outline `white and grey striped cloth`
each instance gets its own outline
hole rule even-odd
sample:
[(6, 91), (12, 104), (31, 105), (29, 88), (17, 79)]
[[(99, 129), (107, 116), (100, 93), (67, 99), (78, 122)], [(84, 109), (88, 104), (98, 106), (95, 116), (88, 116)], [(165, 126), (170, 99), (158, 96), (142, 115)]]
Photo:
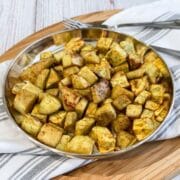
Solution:
[[(0, 89), (0, 159), (0, 179), (7, 180), (5, 179), (14, 180), (41, 180), (48, 179), (55, 176), (66, 173), (74, 169), (85, 165), (91, 162), (90, 160), (77, 159), (71, 159), (59, 156), (53, 153), (36, 146), (19, 132), (9, 119), (4, 109), (2, 99), (2, 89)], [(180, 14), (177, 10), (180, 6), (180, 2), (177, 0), (173, 0), (169, 1), (165, 0), (147, 5), (142, 5), (128, 9), (110, 18), (105, 24), (113, 25), (120, 22), (162, 20), (176, 18), (180, 18)], [(176, 94), (174, 107), (169, 119), (159, 134), (155, 139), (164, 139), (176, 137), (180, 135), (180, 104), (179, 106), (180, 98), (180, 63), (176, 57), (169, 56), (162, 54), (170, 67), (173, 66), (171, 69), (174, 77), (176, 88)], [(122, 28), (121, 31), (134, 35), (138, 38), (149, 43), (153, 43), (175, 49), (180, 46), (180, 31), (174, 30), (157, 30), (149, 28)], [(0, 83), (2, 83), (4, 74), (10, 62), (10, 61), (0, 64)]]

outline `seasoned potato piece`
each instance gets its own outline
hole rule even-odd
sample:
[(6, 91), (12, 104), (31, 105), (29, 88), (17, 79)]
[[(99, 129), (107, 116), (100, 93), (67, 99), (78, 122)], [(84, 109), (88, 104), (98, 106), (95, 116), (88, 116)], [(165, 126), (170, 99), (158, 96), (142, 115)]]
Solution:
[(98, 79), (96, 75), (86, 66), (85, 65), (82, 69), (81, 67), (80, 73), (79, 71), (78, 75), (83, 77), (90, 85), (94, 84)]
[(131, 134), (125, 131), (122, 130), (118, 132), (117, 137), (117, 147), (118, 145), (121, 149), (122, 147), (122, 149), (134, 144), (136, 142), (136, 138)]
[(82, 65), (83, 67), (84, 62), (83, 58), (79, 55), (76, 54), (72, 56), (72, 65), (81, 67)]
[(144, 78), (134, 79), (130, 81), (131, 89), (135, 94), (136, 95), (137, 95), (144, 90), (148, 90), (149, 88), (149, 82), (147, 78), (147, 76), (142, 77)]
[(102, 52), (106, 52), (110, 49), (111, 43), (112, 45), (113, 39), (112, 38), (101, 37), (97, 42), (97, 49), (101, 51)]
[(67, 86), (71, 85), (72, 83), (71, 77), (66, 77), (61, 80), (62, 85)]
[(42, 52), (40, 55), (40, 60), (52, 60), (53, 59), (53, 55), (51, 51), (45, 51), (47, 52)]
[(167, 110), (168, 111), (170, 103), (169, 101), (165, 100), (161, 106), (155, 111), (155, 116), (158, 116), (163, 110)]
[(64, 123), (64, 129), (68, 131), (69, 132), (74, 132), (75, 125), (78, 117), (76, 112), (67, 112), (66, 117)]
[(144, 109), (141, 115), (141, 118), (145, 118), (154, 119), (154, 112), (148, 109)]
[(51, 88), (60, 81), (60, 78), (56, 71), (52, 68), (50, 70), (49, 76), (46, 83), (46, 88), (48, 88), (46, 89)]
[(50, 70), (49, 69), (45, 69), (41, 71), (39, 75), (38, 75), (36, 80), (35, 85), (41, 89), (44, 89), (46, 84), (47, 79), (49, 75)]
[(71, 140), (71, 136), (67, 135), (62, 135), (61, 139), (57, 146), (56, 145), (56, 149), (63, 151), (66, 151), (68, 142)]
[(74, 153), (82, 154), (86, 154), (88, 155), (92, 154), (94, 145), (94, 141), (88, 136), (77, 135), (76, 137), (75, 135), (67, 145), (67, 151)]
[(39, 108), (39, 112), (42, 114), (48, 115), (53, 113), (57, 111), (61, 108), (61, 102), (55, 97), (51, 95), (47, 94), (48, 95), (44, 96), (40, 103)]
[(79, 52), (84, 45), (86, 43), (79, 37), (75, 37), (77, 38), (72, 38), (66, 45), (65, 47), (66, 51), (71, 52), (69, 53), (74, 53)]
[(130, 104), (129, 104), (126, 109), (126, 114), (128, 117), (135, 118), (140, 117), (140, 116), (142, 112), (142, 105)]
[(29, 115), (25, 115), (22, 121), (21, 126), (22, 129), (32, 136), (33, 136), (35, 137), (38, 133), (39, 132), (41, 127), (42, 127), (42, 123), (40, 121), (33, 117)]
[(80, 99), (80, 95), (76, 92), (69, 88), (65, 87), (64, 87), (60, 84), (59, 88), (60, 90), (60, 99), (62, 100), (63, 106), (66, 111), (72, 111), (75, 109), (76, 103), (77, 105)]
[(75, 89), (85, 89), (91, 85), (87, 82), (89, 81), (87, 81), (82, 77), (74, 74), (73, 76), (72, 74), (72, 84)]
[(151, 93), (145, 90), (144, 90), (140, 93), (139, 94), (135, 99), (134, 102), (140, 104), (142, 104), (142, 106), (151, 95)]
[(113, 99), (109, 98), (105, 99), (106, 100), (102, 103), (104, 104), (111, 103), (113, 102)]
[(119, 65), (126, 61), (127, 55), (127, 54), (118, 44), (114, 43), (113, 44), (111, 48), (106, 55), (106, 57), (109, 61), (112, 66), (114, 67)]
[(62, 65), (58, 65), (53, 67), (54, 68), (57, 73), (58, 71), (58, 73), (61, 77), (63, 74), (63, 72), (64, 70)]
[(71, 54), (70, 54), (66, 52), (63, 57), (62, 60), (63, 69), (64, 68), (66, 68), (72, 66), (72, 58)]
[(112, 121), (112, 127), (113, 129), (116, 133), (122, 130), (124, 130), (128, 128), (131, 124), (130, 120), (129, 119), (126, 115), (122, 114), (119, 114), (116, 119)]
[(76, 123), (75, 130), (75, 135), (84, 135), (88, 134), (95, 122), (95, 119), (94, 118), (84, 117), (84, 118), (80, 120)]
[(86, 98), (82, 98), (78, 103), (75, 108), (75, 110), (77, 113), (79, 118), (81, 118), (85, 112), (86, 109), (88, 104), (88, 100)]
[(59, 89), (57, 88), (53, 88), (51, 89), (47, 89), (45, 92), (53, 96), (58, 96), (59, 92)]
[(133, 130), (137, 139), (139, 140), (143, 140), (144, 139), (153, 132), (154, 128), (154, 124), (152, 120), (148, 118), (142, 118), (140, 119), (135, 119), (133, 122)]
[(64, 51), (61, 51), (57, 52), (53, 54), (55, 61), (56, 64), (60, 64), (62, 61), (62, 59), (65, 53)]
[(149, 49), (148, 47), (141, 44), (136, 44), (136, 48), (135, 46), (137, 54), (143, 59), (144, 59), (144, 55), (146, 54)]
[(91, 89), (89, 88), (87, 88), (82, 90), (76, 89), (75, 88), (75, 92), (76, 92), (80, 95), (86, 98), (87, 98), (87, 99), (92, 101)]
[(14, 117), (17, 124), (20, 125), (21, 125), (22, 122), (25, 117), (26, 119), (25, 115), (22, 115), (22, 114), (18, 112), (13, 109), (11, 112), (12, 112), (13, 116)]
[(45, 123), (47, 124), (44, 124), (39, 133), (37, 137), (38, 140), (47, 145), (54, 147), (56, 147), (61, 138), (63, 133), (63, 129), (55, 125), (50, 123)]
[(150, 51), (146, 53), (144, 57), (145, 64), (147, 62), (152, 62), (157, 58), (157, 54), (156, 54), (152, 51)]
[(127, 38), (125, 41), (121, 41), (120, 44), (121, 47), (129, 54), (134, 54), (135, 53), (135, 49), (133, 41), (131, 38)]
[(129, 72), (127, 72), (127, 75), (126, 73), (128, 79), (132, 79), (144, 77), (143, 76), (145, 72), (145, 69), (144, 68), (140, 68)]
[(90, 102), (87, 108), (86, 113), (85, 115), (89, 117), (95, 118), (95, 114), (97, 109), (97, 104), (92, 102)]
[(24, 82), (19, 82), (21, 83), (17, 83), (13, 86), (12, 91), (12, 93), (15, 94), (19, 93), (22, 88), (23, 90), (23, 87), (27, 84)]
[(90, 137), (95, 140), (96, 144), (97, 142), (99, 152), (104, 153), (113, 151), (115, 148), (115, 144), (116, 140), (115, 139), (111, 133), (108, 128), (99, 126), (94, 126), (91, 131), (90, 133)]
[(37, 100), (37, 96), (35, 94), (23, 89), (17, 94), (16, 94), (13, 104), (14, 108), (19, 112), (23, 114), (27, 113), (31, 111), (36, 100)]
[(101, 107), (97, 109), (96, 114), (96, 116), (97, 124), (101, 126), (108, 126), (110, 122), (114, 120), (116, 117), (116, 112), (112, 105), (109, 103), (102, 105)]
[(163, 101), (165, 90), (162, 84), (152, 84), (150, 87), (150, 91), (152, 96), (152, 100), (160, 104), (163, 102)]
[(103, 59), (102, 59), (100, 63), (101, 64), (96, 64), (95, 67), (92, 67), (92, 71), (94, 71), (100, 78), (104, 78), (105, 79), (110, 80), (111, 76), (111, 71), (110, 73), (111, 67), (108, 62), (107, 60)]
[(163, 109), (160, 113), (156, 118), (156, 119), (158, 122), (162, 122), (164, 120), (168, 113), (168, 110), (167, 109)]
[(122, 94), (121, 96), (120, 94), (118, 98), (117, 96), (117, 98), (113, 100), (113, 104), (115, 107), (116, 108), (119, 110), (122, 110), (127, 107), (127, 104), (128, 106), (131, 102), (131, 101), (126, 95)]
[(119, 71), (123, 71), (125, 73), (129, 72), (129, 66), (127, 62), (126, 62), (122, 64), (113, 68), (113, 72), (115, 73)]
[(114, 87), (118, 85), (120, 85), (122, 87), (128, 87), (129, 85), (129, 83), (125, 74), (123, 71), (120, 71), (115, 74), (113, 76), (111, 80), (111, 84), (113, 88)]
[(64, 125), (65, 118), (67, 113), (66, 111), (59, 111), (59, 112), (52, 114), (49, 116), (49, 121), (55, 124), (60, 126), (61, 127), (65, 126)]
[(74, 74), (77, 74), (79, 72), (79, 68), (76, 66), (71, 66), (73, 67), (69, 67), (65, 69), (64, 68), (63, 75), (64, 77), (68, 77)]
[(39, 104), (36, 104), (33, 109), (31, 113), (31, 115), (37, 118), (42, 122), (45, 123), (47, 118), (47, 115), (41, 114), (39, 111)]
[(143, 60), (139, 55), (135, 53), (136, 54), (129, 54), (128, 60), (130, 69), (133, 70), (138, 68), (143, 64)]
[(109, 82), (106, 80), (101, 80), (101, 81), (97, 83), (93, 86), (91, 88), (92, 95), (93, 101), (94, 103), (98, 103), (102, 102), (105, 98), (107, 98), (110, 92)]
[(151, 100), (148, 100), (147, 102), (146, 100), (145, 107), (146, 108), (153, 111), (157, 110), (160, 106), (159, 104)]
[(133, 100), (134, 98), (134, 93), (126, 89), (121, 87), (122, 86), (115, 86), (114, 88), (113, 86), (111, 97), (113, 98), (111, 99), (116, 99), (117, 98), (121, 95), (126, 95), (129, 99)]

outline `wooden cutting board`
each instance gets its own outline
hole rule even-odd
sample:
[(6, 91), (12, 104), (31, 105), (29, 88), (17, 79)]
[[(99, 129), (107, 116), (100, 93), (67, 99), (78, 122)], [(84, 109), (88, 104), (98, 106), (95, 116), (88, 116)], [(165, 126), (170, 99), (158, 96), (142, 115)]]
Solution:
[[(153, 179), (157, 180), (167, 178), (165, 179), (169, 179), (180, 174), (180, 138), (176, 138), (174, 139), (156, 142), (147, 143), (138, 148), (137, 149), (120, 156), (108, 159), (100, 160), (85, 166), (76, 170), (65, 175), (54, 178), (56, 180), (74, 179), (78, 178), (79, 179), (119, 179), (132, 180)], [(0, 62), (2, 62), (9, 59), (13, 59), (21, 50), (34, 41), (50, 33), (60, 30), (64, 28), (62, 23), (57, 23), (33, 34), (29, 36), (11, 48), (5, 53), (0, 57)], [(112, 10), (110, 11), (106, 11), (93, 13), (80, 16), (75, 18), (84, 22), (95, 22), (105, 20), (120, 10)]]

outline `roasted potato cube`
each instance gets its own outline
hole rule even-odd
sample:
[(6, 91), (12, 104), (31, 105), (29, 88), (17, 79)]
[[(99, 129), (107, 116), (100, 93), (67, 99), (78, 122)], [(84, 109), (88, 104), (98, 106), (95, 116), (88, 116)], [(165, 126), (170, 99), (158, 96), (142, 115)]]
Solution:
[(99, 103), (103, 101), (103, 100), (109, 96), (110, 91), (109, 82), (106, 80), (101, 80), (101, 81), (97, 83), (93, 86), (91, 88), (92, 96), (94, 104), (95, 103)]
[(47, 124), (44, 124), (39, 133), (37, 137), (38, 140), (47, 145), (54, 147), (56, 147), (59, 142), (61, 138), (63, 133), (63, 129), (55, 125), (50, 123), (45, 123)]
[(107, 100), (106, 98), (104, 102), (103, 100), (103, 104), (112, 103), (113, 101), (113, 99), (109, 98), (107, 98)]
[(42, 128), (42, 123), (40, 121), (33, 117), (29, 115), (25, 115), (22, 121), (21, 126), (22, 129), (32, 136), (36, 137), (36, 136), (40, 130), (41, 126)]
[(21, 83), (17, 83), (13, 86), (12, 91), (13, 94), (18, 94), (19, 93), (22, 88), (23, 90), (23, 87), (27, 84), (24, 82), (19, 82)]
[(84, 118), (80, 120), (76, 123), (75, 130), (75, 135), (84, 135), (88, 134), (95, 122), (95, 119), (94, 118), (84, 117)]
[(63, 57), (62, 60), (63, 69), (64, 68), (66, 68), (72, 66), (72, 58), (71, 54), (70, 54), (66, 52)]
[(168, 113), (168, 110), (167, 109), (163, 109), (160, 113), (156, 118), (156, 119), (158, 122), (162, 122), (164, 120)]
[(146, 101), (145, 106), (145, 108), (153, 111), (157, 110), (160, 106), (159, 104), (151, 100), (147, 100), (149, 101)]
[(158, 116), (163, 110), (168, 110), (169, 108), (170, 102), (166, 100), (167, 101), (164, 101), (162, 105), (156, 110), (154, 114), (156, 115), (154, 116)]
[(138, 68), (143, 64), (143, 60), (139, 55), (135, 53), (136, 54), (129, 54), (128, 60), (130, 69), (133, 70)]
[(75, 108), (75, 110), (77, 113), (79, 118), (81, 118), (85, 112), (86, 109), (88, 104), (88, 100), (86, 98), (82, 98), (78, 103)]
[(62, 61), (63, 57), (65, 53), (64, 51), (61, 51), (57, 52), (53, 54), (55, 61), (56, 64), (60, 64)]
[(59, 76), (55, 70), (51, 68), (50, 71), (49, 76), (46, 83), (46, 88), (48, 88), (46, 89), (51, 88), (55, 85), (60, 81), (60, 77)]
[(77, 74), (79, 72), (79, 68), (76, 66), (71, 66), (73, 67), (69, 67), (65, 69), (64, 68), (63, 75), (64, 77), (68, 77), (74, 74)]
[(66, 51), (71, 52), (69, 53), (74, 53), (79, 52), (84, 45), (86, 43), (79, 37), (75, 37), (77, 38), (72, 38), (66, 45), (65, 47)]
[(165, 90), (162, 84), (152, 84), (150, 87), (150, 91), (152, 96), (152, 100), (160, 104), (163, 102), (163, 101)]
[(56, 112), (61, 108), (61, 102), (55, 97), (51, 95), (47, 94), (48, 95), (44, 96), (40, 103), (39, 108), (39, 112), (42, 114), (48, 115)]
[(127, 74), (126, 74), (128, 79), (134, 79), (143, 77), (144, 73), (145, 73), (145, 69), (144, 68), (140, 68), (132, 71), (127, 72)]
[(19, 112), (23, 114), (27, 113), (31, 111), (36, 100), (37, 100), (37, 96), (35, 94), (23, 89), (17, 94), (16, 94), (13, 104), (14, 108)]
[(62, 85), (67, 86), (71, 85), (72, 83), (71, 77), (66, 77), (61, 80)]
[(48, 78), (50, 70), (49, 69), (45, 69), (41, 71), (39, 75), (38, 75), (36, 80), (35, 85), (41, 89), (44, 89), (46, 85), (46, 82)]
[(145, 66), (145, 72), (147, 75), (151, 83), (155, 83), (159, 82), (160, 78), (161, 80), (162, 75), (159, 69), (152, 63), (147, 63)]
[(64, 87), (60, 84), (59, 88), (60, 90), (60, 99), (62, 100), (63, 106), (66, 111), (72, 111), (75, 109), (76, 103), (77, 105), (79, 101), (81, 96), (76, 92), (69, 88), (65, 87)]
[(113, 130), (117, 133), (121, 131), (121, 130), (125, 130), (126, 129), (131, 125), (131, 123), (129, 119), (126, 115), (122, 114), (119, 114), (116, 119), (112, 121), (112, 126)]
[(57, 88), (53, 88), (51, 89), (47, 89), (45, 92), (53, 96), (58, 96), (59, 92), (59, 89)]
[(102, 105), (101, 107), (97, 109), (96, 114), (96, 116), (97, 124), (101, 126), (108, 126), (112, 120), (113, 121), (115, 118), (116, 120), (116, 112), (112, 105), (109, 103)]
[(149, 49), (148, 47), (141, 44), (136, 44), (136, 48), (135, 46), (137, 54), (138, 54), (143, 60), (145, 55)]
[[(107, 61), (104, 59), (102, 59), (100, 63), (101, 64), (96, 64), (95, 67), (92, 67), (92, 70), (101, 78), (105, 79), (110, 80), (111, 76), (111, 71), (110, 73), (111, 67), (108, 62), (109, 61)], [(89, 65), (88, 67), (90, 68)]]
[(73, 55), (72, 58), (72, 64), (75, 66), (79, 66), (79, 67), (83, 66), (84, 62), (83, 58), (79, 55), (75, 54), (77, 55)]
[(20, 125), (21, 125), (22, 122), (25, 117), (26, 119), (25, 115), (22, 115), (22, 114), (18, 112), (13, 109), (11, 112), (12, 112), (13, 116), (14, 117), (17, 124)]
[(76, 112), (67, 112), (66, 117), (64, 123), (64, 129), (68, 131), (69, 132), (74, 132), (75, 125), (78, 117)]
[(133, 124), (133, 130), (137, 139), (139, 140), (143, 140), (144, 139), (151, 134), (154, 129), (154, 124), (152, 120), (148, 118), (142, 118), (140, 119), (134, 119)]
[(101, 51), (102, 52), (106, 52), (110, 49), (111, 43), (112, 45), (113, 39), (111, 38), (102, 37), (98, 39), (100, 40), (97, 41), (97, 49)]
[(125, 74), (123, 71), (120, 71), (115, 74), (113, 76), (111, 80), (111, 84), (113, 88), (114, 87), (118, 85), (120, 85), (122, 87), (128, 87), (129, 85), (129, 83)]
[(134, 98), (134, 93), (126, 89), (121, 87), (122, 86), (115, 86), (114, 88), (113, 86), (111, 97), (113, 98), (111, 99), (116, 99), (117, 98), (121, 95), (126, 95), (129, 99), (133, 100)]
[(90, 102), (87, 108), (86, 113), (85, 115), (89, 117), (95, 118), (95, 114), (97, 109), (97, 104), (92, 102)]
[(136, 96), (141, 92), (144, 90), (148, 90), (149, 88), (149, 82), (147, 78), (147, 76), (142, 77), (144, 78), (134, 79), (130, 81), (131, 89), (135, 94)]
[(68, 142), (71, 140), (71, 136), (67, 135), (62, 135), (61, 139), (57, 146), (56, 145), (56, 149), (63, 151), (66, 151)]
[(92, 154), (94, 145), (94, 141), (88, 136), (77, 135), (76, 137), (75, 135), (67, 145), (67, 151), (74, 153), (82, 154), (86, 154), (88, 155)]
[(49, 60), (53, 59), (53, 55), (51, 51), (45, 51), (47, 52), (42, 52), (40, 55), (40, 60)]
[(63, 75), (63, 72), (64, 70), (62, 65), (58, 65), (53, 67), (56, 72), (61, 76)]
[(141, 115), (141, 118), (145, 118), (154, 119), (154, 112), (148, 109), (144, 109)]
[(113, 68), (113, 72), (115, 73), (119, 71), (123, 71), (125, 73), (129, 72), (129, 66), (127, 62), (126, 62), (122, 64)]
[(81, 53), (92, 51), (95, 51), (95, 47), (91, 44), (85, 44), (81, 50)]
[(91, 131), (90, 133), (90, 137), (95, 140), (96, 144), (97, 142), (99, 152), (104, 153), (113, 151), (115, 148), (115, 141), (116, 141), (112, 134), (111, 133), (108, 128), (99, 126), (94, 126)]
[(85, 88), (87, 89), (80, 90), (76, 89), (75, 92), (76, 92), (80, 95), (88, 99), (88, 100), (92, 100), (91, 89), (89, 88)]
[(118, 132), (117, 137), (117, 141), (116, 139), (117, 143), (117, 147), (118, 146), (122, 149), (134, 144), (136, 142), (136, 138), (131, 134), (125, 131), (122, 130)]
[(114, 67), (119, 65), (125, 62), (127, 57), (127, 53), (117, 44), (113, 43), (113, 45), (109, 51), (107, 52), (106, 57), (109, 61), (112, 66)]
[(42, 122), (45, 123), (47, 118), (47, 115), (41, 114), (39, 111), (39, 104), (36, 104), (33, 109), (31, 113), (31, 115), (37, 118)]
[(65, 126), (64, 125), (65, 118), (67, 113), (66, 111), (59, 111), (59, 112), (52, 114), (49, 116), (49, 121), (61, 127)]
[(131, 38), (127, 38), (125, 41), (121, 41), (120, 44), (120, 45), (127, 53), (128, 54), (134, 54), (135, 53), (135, 49), (133, 41)]
[(82, 77), (74, 74), (73, 76), (72, 74), (72, 84), (75, 89), (85, 89), (91, 85), (87, 82), (89, 81), (87, 81)]
[(126, 108), (130, 103), (131, 105), (131, 100), (125, 95), (121, 94), (123, 95), (121, 95), (117, 98), (113, 100), (113, 104), (115, 107), (116, 108), (121, 111), (122, 110)]
[(91, 85), (95, 83), (98, 79), (96, 75), (86, 66), (82, 67), (84, 68), (81, 68), (80, 72), (77, 74), (82, 77)]
[(130, 104), (129, 104), (126, 109), (126, 115), (131, 118), (135, 118), (140, 117), (140, 116), (142, 112), (142, 105)]
[(151, 96), (151, 93), (145, 90), (144, 90), (140, 93), (139, 94), (135, 99), (134, 102), (139, 104), (143, 104), (141, 105), (145, 104), (146, 100)]
[(81, 54), (82, 58), (83, 57), (86, 63), (91, 63), (95, 64), (100, 62), (100, 58), (99, 57), (94, 50), (90, 50), (92, 51), (82, 51)]
[(144, 57), (144, 62), (146, 63), (150, 63), (148, 62), (152, 63), (150, 62), (154, 63), (152, 62), (157, 58), (157, 54), (154, 53), (156, 52), (150, 51), (146, 53)]

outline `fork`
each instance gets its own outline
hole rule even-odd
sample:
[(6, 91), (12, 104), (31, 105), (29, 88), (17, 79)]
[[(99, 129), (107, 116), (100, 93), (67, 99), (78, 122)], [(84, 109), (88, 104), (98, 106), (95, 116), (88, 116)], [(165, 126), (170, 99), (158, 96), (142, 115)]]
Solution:
[[(110, 26), (103, 25), (99, 23), (96, 25), (97, 24), (83, 23), (81, 22), (76, 20), (70, 19), (66, 19), (68, 18), (64, 19), (63, 23), (65, 27), (65, 28), (70, 29), (88, 28), (89, 27), (99, 27), (103, 28), (114, 29), (114, 30), (118, 27), (112, 26), (114, 27), (108, 27)], [(150, 46), (158, 51), (171, 55), (175, 56), (180, 57), (180, 51), (171, 49), (169, 48), (159, 47), (161, 46), (150, 45)]]

